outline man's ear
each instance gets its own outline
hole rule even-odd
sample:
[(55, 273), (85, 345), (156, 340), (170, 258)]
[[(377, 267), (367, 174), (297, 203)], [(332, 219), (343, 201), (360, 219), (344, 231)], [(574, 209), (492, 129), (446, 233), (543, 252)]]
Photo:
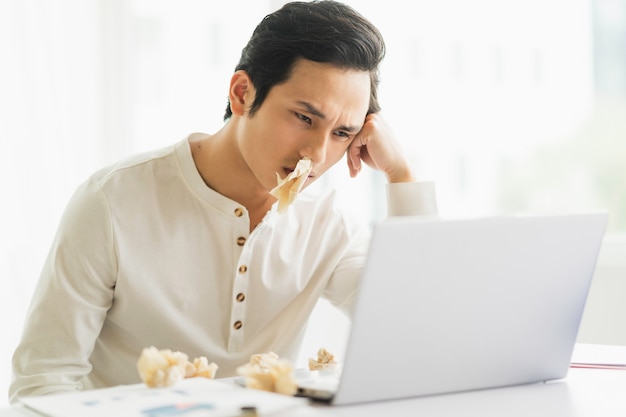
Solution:
[(229, 93), (229, 100), (232, 113), (240, 116), (244, 115), (252, 104), (255, 97), (255, 89), (252, 83), (252, 81), (248, 73), (243, 70), (238, 70), (231, 77)]

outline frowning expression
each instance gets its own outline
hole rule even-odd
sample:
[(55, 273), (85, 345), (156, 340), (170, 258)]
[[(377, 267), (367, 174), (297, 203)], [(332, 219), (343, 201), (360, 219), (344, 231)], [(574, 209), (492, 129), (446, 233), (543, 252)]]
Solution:
[(295, 63), (291, 75), (287, 81), (272, 88), (263, 103), (252, 117), (246, 117), (238, 132), (239, 149), (244, 160), (262, 186), (268, 191), (276, 185), (276, 171), (283, 177), (293, 170), (299, 160), (304, 157), (311, 158), (313, 167), (307, 186), (340, 160), (350, 144), (362, 127), (368, 110), (370, 97), (370, 77), (369, 72), (343, 69), (330, 64), (315, 62), (301, 59)]

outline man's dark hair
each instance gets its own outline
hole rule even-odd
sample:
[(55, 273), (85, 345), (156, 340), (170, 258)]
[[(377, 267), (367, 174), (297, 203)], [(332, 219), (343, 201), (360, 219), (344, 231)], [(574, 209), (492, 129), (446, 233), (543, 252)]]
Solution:
[[(381, 110), (377, 99), (378, 67), (385, 54), (385, 47), (383, 37), (374, 25), (349, 6), (332, 0), (318, 0), (310, 2), (294, 2), (288, 3), (278, 10), (266, 16), (255, 29), (247, 45), (243, 48), (240, 60), (235, 70), (246, 70), (256, 89), (256, 97), (249, 110), (250, 118), (257, 111), (266, 98), (271, 88), (288, 80), (294, 65), (301, 58), (316, 62), (332, 64), (340, 68), (368, 71), (370, 73), (371, 91), (368, 114)], [(228, 120), (232, 114), (229, 102), (223, 120)]]

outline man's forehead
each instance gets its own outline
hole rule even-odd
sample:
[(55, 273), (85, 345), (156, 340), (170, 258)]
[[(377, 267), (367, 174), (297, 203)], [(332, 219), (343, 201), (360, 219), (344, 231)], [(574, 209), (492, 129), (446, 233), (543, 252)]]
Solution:
[(371, 90), (370, 73), (366, 71), (347, 69), (329, 64), (303, 60), (297, 64), (286, 81), (276, 86), (289, 96), (295, 103), (299, 103), (304, 107), (308, 107), (313, 114), (317, 111), (324, 113), (327, 103), (341, 103), (342, 106), (363, 108), (365, 113), (369, 107)]

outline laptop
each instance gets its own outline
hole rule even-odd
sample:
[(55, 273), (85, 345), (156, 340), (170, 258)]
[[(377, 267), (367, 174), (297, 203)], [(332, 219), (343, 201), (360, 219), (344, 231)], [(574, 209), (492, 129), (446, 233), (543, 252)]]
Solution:
[(299, 382), (299, 394), (336, 405), (414, 397), (526, 384), (566, 378), (581, 319), (608, 217), (607, 212), (559, 215), (524, 215), (461, 219), (447, 219), (408, 217), (390, 218), (374, 225), (368, 256), (353, 313), (350, 335), (339, 371), (313, 372)]

